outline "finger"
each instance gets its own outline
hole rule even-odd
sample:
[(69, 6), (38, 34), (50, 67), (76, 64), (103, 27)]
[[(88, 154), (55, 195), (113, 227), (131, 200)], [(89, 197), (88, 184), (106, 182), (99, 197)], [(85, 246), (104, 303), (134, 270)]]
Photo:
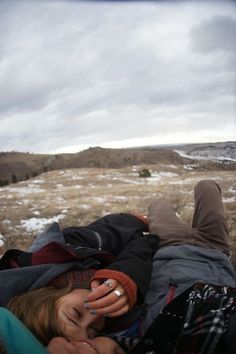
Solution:
[[(117, 281), (113, 279), (108, 279), (109, 281), (109, 283), (104, 282), (94, 290), (88, 294), (85, 300), (87, 302), (95, 301), (96, 300), (110, 293), (117, 285)], [(110, 285), (107, 285), (108, 284)]]
[(92, 291), (93, 291), (101, 285), (102, 281), (97, 279), (95, 279), (91, 281), (90, 286)]
[(112, 318), (120, 316), (128, 312), (130, 307), (129, 308), (129, 304), (127, 302), (122, 308), (116, 311), (110, 312), (112, 313), (108, 313), (107, 312), (106, 317)]
[(116, 289), (115, 291), (112, 291), (107, 294), (107, 295), (97, 299), (94, 301), (86, 302), (85, 300), (85, 307), (91, 309), (96, 309), (106, 307), (116, 302), (118, 298), (123, 296), (123, 298), (125, 294), (126, 298), (128, 296), (124, 293), (123, 289), (121, 290)]
[[(125, 295), (121, 296), (118, 300), (117, 298), (114, 294), (110, 294), (104, 298), (93, 303), (94, 304), (90, 306), (90, 303), (89, 306), (90, 312), (94, 314), (101, 314), (99, 315), (110, 313), (114, 311), (117, 311), (125, 305), (127, 304), (128, 300), (127, 296)], [(100, 304), (96, 304), (99, 302), (100, 302)], [(109, 297), (109, 299), (105, 299)]]

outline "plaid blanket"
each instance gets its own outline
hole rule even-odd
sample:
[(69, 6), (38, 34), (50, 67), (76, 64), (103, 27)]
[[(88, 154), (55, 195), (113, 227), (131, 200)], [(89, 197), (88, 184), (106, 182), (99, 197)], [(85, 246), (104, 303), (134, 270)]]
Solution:
[(134, 354), (143, 354), (147, 352), (162, 354), (213, 354), (226, 353), (221, 347), (221, 338), (226, 332), (228, 328), (229, 319), (236, 309), (236, 288), (222, 287), (210, 285), (202, 283), (198, 283), (170, 302), (156, 318), (143, 337), (139, 338), (122, 336), (113, 334), (113, 339), (117, 341), (123, 348), (126, 352)]
[(218, 344), (222, 335), (226, 332), (231, 314), (235, 311), (236, 299), (236, 289), (225, 287), (218, 287), (199, 283), (195, 285), (192, 291), (190, 291), (187, 301), (187, 308), (182, 332), (179, 339), (175, 353), (178, 354), (210, 354), (215, 353)]

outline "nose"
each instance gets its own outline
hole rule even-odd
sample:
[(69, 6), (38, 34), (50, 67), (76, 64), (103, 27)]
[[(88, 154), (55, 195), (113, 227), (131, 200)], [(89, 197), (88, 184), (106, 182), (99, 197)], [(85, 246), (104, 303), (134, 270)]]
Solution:
[(86, 308), (85, 308), (83, 312), (83, 315), (80, 322), (81, 334), (85, 335), (88, 339), (88, 329), (90, 325), (96, 323), (96, 327), (102, 329), (105, 323), (105, 318), (102, 316), (92, 312), (92, 311)]
[(104, 317), (95, 313), (97, 312), (91, 309), (89, 309), (89, 307), (84, 306), (83, 309), (83, 317), (88, 323), (89, 324), (94, 322), (99, 318)]
[(88, 332), (86, 327), (81, 326), (79, 330), (79, 333), (77, 338), (78, 340), (82, 340), (89, 339)]
[(104, 317), (95, 313), (91, 310), (87, 310), (87, 311), (84, 317), (85, 322), (88, 326), (93, 323), (97, 322), (101, 323), (105, 322), (105, 321)]

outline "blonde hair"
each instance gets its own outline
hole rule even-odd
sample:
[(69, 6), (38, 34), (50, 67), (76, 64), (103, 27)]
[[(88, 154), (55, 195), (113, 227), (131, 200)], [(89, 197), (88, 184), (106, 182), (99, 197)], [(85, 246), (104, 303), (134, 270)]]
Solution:
[(65, 295), (71, 292), (72, 288), (70, 285), (62, 289), (60, 289), (50, 286), (49, 286), (22, 294), (11, 299), (8, 304), (7, 308), (18, 317), (39, 340), (42, 344), (47, 345), (52, 338), (56, 336), (64, 336), (62, 329), (60, 327), (57, 314), (57, 303), (60, 298)]

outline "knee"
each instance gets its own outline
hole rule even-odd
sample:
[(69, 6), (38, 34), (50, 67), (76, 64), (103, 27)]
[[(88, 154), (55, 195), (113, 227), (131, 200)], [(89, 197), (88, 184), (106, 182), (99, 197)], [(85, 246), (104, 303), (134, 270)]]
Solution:
[(163, 211), (163, 208), (167, 205), (164, 201), (160, 200), (154, 200), (150, 205), (148, 210), (148, 214), (149, 216), (154, 215), (155, 215), (155, 216), (159, 214), (162, 209)]
[(208, 191), (208, 190), (213, 188), (217, 188), (220, 193), (221, 193), (221, 190), (218, 184), (213, 180), (203, 180), (199, 181), (196, 185), (194, 189), (196, 191), (194, 192), (199, 191)]

